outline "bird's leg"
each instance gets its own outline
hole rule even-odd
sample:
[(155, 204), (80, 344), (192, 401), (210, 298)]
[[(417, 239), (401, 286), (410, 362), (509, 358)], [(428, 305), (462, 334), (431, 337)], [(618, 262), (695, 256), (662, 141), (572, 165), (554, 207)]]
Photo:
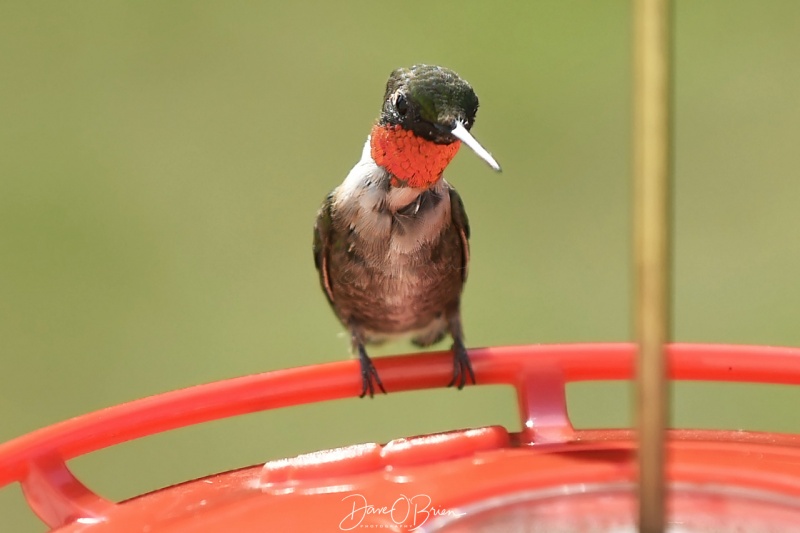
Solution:
[(351, 338), (353, 349), (358, 355), (361, 369), (362, 387), (362, 391), (359, 397), (362, 398), (369, 394), (370, 398), (374, 398), (375, 384), (385, 395), (386, 392), (375, 367), (366, 352), (362, 338), (355, 330), (351, 330)]
[(456, 385), (459, 390), (463, 388), (470, 379), (474, 385), (476, 382), (474, 374), (468, 354), (463, 341), (463, 334), (459, 312), (456, 312), (449, 317), (449, 326), (451, 335), (453, 339), (453, 377), (448, 386), (449, 387)]

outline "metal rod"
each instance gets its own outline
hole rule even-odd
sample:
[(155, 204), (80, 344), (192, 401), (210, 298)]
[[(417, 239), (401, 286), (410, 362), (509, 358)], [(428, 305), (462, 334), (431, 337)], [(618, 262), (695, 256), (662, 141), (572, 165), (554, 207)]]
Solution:
[(633, 130), (634, 202), (635, 306), (635, 329), (639, 352), (637, 384), (639, 447), (639, 528), (641, 533), (662, 533), (665, 527), (665, 430), (669, 414), (665, 348), (670, 332), (670, 206), (671, 139), (670, 106), (671, 102), (670, 21), (671, 11), (670, 0), (634, 0), (634, 126)]

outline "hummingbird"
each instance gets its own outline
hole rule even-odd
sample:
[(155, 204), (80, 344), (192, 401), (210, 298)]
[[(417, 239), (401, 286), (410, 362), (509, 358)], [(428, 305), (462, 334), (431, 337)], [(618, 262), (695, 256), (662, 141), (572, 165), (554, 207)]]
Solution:
[(394, 70), (387, 81), (381, 113), (365, 143), (361, 157), (341, 184), (327, 196), (317, 215), (314, 231), (313, 253), (322, 288), (338, 319), (349, 332), (353, 353), (359, 357), (362, 382), (360, 397), (386, 391), (364, 345), (408, 336), (415, 345), (425, 347), (440, 341), (449, 333), (453, 340), (453, 373), (449, 385), (462, 389), (468, 381), (476, 382), (464, 341), (460, 308), (461, 294), (468, 274), (470, 227), (461, 197), (441, 175), (463, 142), (496, 171), (501, 167), (470, 133), (480, 103), (472, 87), (454, 71), (438, 66), (421, 64)]

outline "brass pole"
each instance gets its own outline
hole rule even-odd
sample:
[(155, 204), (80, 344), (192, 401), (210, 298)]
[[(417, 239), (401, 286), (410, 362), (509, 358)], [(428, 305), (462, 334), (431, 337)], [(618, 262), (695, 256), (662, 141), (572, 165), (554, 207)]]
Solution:
[(671, 102), (670, 21), (670, 0), (634, 0), (634, 122), (633, 135), (635, 295), (635, 328), (638, 347), (638, 374), (637, 378), (639, 461), (639, 528), (641, 533), (662, 533), (665, 527), (665, 430), (669, 414), (665, 346), (669, 340), (670, 324), (670, 185), (671, 159), (670, 106)]

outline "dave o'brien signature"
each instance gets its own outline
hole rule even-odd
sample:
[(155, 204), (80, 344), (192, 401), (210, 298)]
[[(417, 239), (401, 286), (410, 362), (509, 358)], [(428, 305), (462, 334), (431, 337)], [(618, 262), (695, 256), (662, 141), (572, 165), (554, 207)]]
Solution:
[(368, 516), (387, 516), (395, 525), (404, 525), (410, 528), (420, 527), (431, 517), (448, 515), (456, 517), (463, 515), (449, 509), (433, 506), (431, 497), (423, 493), (411, 497), (401, 494), (391, 505), (379, 506), (371, 505), (362, 494), (350, 494), (341, 500), (352, 504), (352, 509), (342, 520), (339, 525), (341, 531), (350, 531), (360, 526)]

